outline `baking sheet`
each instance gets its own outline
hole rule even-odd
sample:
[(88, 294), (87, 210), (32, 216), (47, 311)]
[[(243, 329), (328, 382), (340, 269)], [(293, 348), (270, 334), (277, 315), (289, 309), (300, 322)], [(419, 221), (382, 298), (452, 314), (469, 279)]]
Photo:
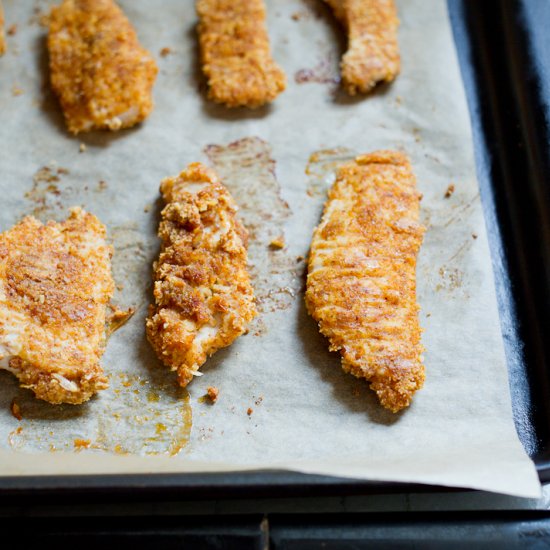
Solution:
[[(255, 111), (230, 111), (205, 101), (197, 60), (193, 2), (164, 0), (153, 11), (147, 1), (119, 2), (137, 28), (141, 41), (158, 59), (160, 71), (155, 90), (156, 109), (141, 127), (116, 134), (94, 133), (75, 138), (67, 134), (56, 100), (49, 93), (44, 29), (39, 23), (51, 2), (4, 2), (8, 26), (16, 22), (18, 31), (8, 39), (9, 52), (0, 61), (0, 183), (4, 207), (0, 212), (0, 227), (5, 230), (26, 214), (62, 219), (70, 205), (80, 204), (103, 219), (115, 247), (113, 270), (119, 287), (115, 299), (120, 306), (138, 308), (133, 318), (111, 337), (103, 361), (112, 386), (85, 405), (54, 407), (34, 400), (9, 373), (0, 372), (0, 474), (9, 475), (76, 473), (218, 471), (277, 468), (368, 479), (427, 483), (474, 488), (528, 497), (539, 496), (540, 486), (534, 466), (519, 443), (514, 427), (488, 246), (473, 161), (469, 118), (444, 1), (406, 0), (399, 2), (402, 73), (395, 83), (368, 97), (349, 98), (338, 89), (338, 60), (344, 46), (342, 33), (321, 1), (283, 0), (267, 3), (274, 56), (287, 72), (289, 87), (273, 106)], [(382, 410), (366, 384), (341, 372), (339, 356), (331, 353), (303, 305), (304, 259), (336, 165), (354, 153), (394, 147), (410, 154), (422, 194), (422, 218), (428, 229), (418, 263), (418, 287), (427, 377), (411, 408), (397, 415)], [(151, 263), (158, 250), (159, 181), (199, 159), (216, 167), (241, 206), (241, 215), (251, 233), (250, 260), (261, 313), (248, 334), (210, 359), (201, 377), (185, 390), (176, 387), (173, 375), (160, 368), (144, 337), (143, 323), (151, 293)], [(219, 401), (213, 406), (202, 398), (210, 384), (220, 388)], [(280, 251), (271, 250), (268, 243), (283, 234), (287, 245)], [(22, 410), (21, 421), (9, 412), (14, 398)], [(443, 197), (451, 182), (456, 186), (452, 197)]]

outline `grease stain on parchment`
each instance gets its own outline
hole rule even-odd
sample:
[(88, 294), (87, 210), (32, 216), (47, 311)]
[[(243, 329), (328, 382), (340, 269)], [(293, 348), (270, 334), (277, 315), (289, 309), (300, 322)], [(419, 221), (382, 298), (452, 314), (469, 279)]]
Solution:
[[(208, 145), (205, 149), (205, 154), (239, 206), (239, 215), (249, 233), (248, 255), (252, 282), (255, 291), (257, 307), (260, 312), (272, 312), (286, 309), (291, 306), (301, 288), (301, 280), (294, 257), (289, 254), (285, 246), (278, 248), (273, 246), (273, 242), (284, 242), (284, 225), (291, 213), (288, 204), (282, 199), (280, 186), (276, 177), (275, 162), (271, 155), (271, 148), (268, 143), (258, 137), (247, 137), (226, 145)], [(257, 320), (253, 328), (257, 334)]]
[(149, 300), (149, 288), (152, 283), (151, 274), (151, 259), (154, 255), (155, 249), (158, 245), (154, 242), (147, 242), (135, 222), (128, 222), (112, 227), (108, 234), (109, 241), (113, 247), (114, 253), (111, 261), (113, 277), (116, 283), (115, 300), (125, 307), (139, 307)]
[(68, 168), (58, 166), (56, 162), (52, 162), (39, 168), (33, 175), (31, 188), (24, 194), (29, 206), (24, 213), (32, 215), (41, 221), (46, 222), (52, 219), (59, 220), (66, 219), (70, 207), (81, 204), (86, 201), (86, 197), (91, 193), (100, 193), (106, 190), (108, 186), (106, 182), (102, 180), (92, 185), (87, 184), (81, 185), (76, 185)]
[(356, 155), (352, 150), (345, 147), (337, 147), (339, 148), (324, 149), (314, 152), (310, 155), (305, 171), (309, 181), (306, 192), (309, 197), (326, 199), (327, 190), (331, 187), (335, 180), (337, 170), (339, 166), (354, 159)]
[(187, 391), (176, 386), (167, 378), (165, 382), (152, 384), (149, 378), (123, 373), (109, 375), (110, 387), (104, 394), (79, 407), (68, 405), (51, 406), (29, 396), (17, 397), (21, 412), (21, 419), (18, 426), (8, 435), (8, 443), (13, 450), (30, 452), (45, 451), (108, 452), (120, 454), (176, 456), (189, 442), (192, 424), (192, 412)]
[(338, 63), (333, 54), (328, 54), (324, 57), (320, 58), (315, 66), (308, 68), (303, 68), (297, 71), (294, 76), (294, 79), (297, 84), (316, 83), (323, 84), (328, 84), (333, 92), (339, 87), (341, 79), (339, 72)]

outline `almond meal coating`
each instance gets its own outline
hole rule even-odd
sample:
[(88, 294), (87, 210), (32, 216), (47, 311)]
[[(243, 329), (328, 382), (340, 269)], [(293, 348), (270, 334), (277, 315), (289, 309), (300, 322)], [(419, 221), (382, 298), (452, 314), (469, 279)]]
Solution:
[(394, 0), (325, 0), (332, 8), (336, 17), (340, 20), (346, 30), (348, 37), (348, 49), (342, 58), (341, 67), (342, 83), (349, 94), (366, 93), (373, 89), (379, 82), (392, 82), (400, 71), (400, 58), (397, 37), (397, 33), (399, 22)]
[(59, 98), (69, 131), (76, 134), (94, 129), (116, 130), (133, 126), (146, 118), (153, 108), (152, 91), (158, 69), (150, 53), (140, 45), (135, 31), (122, 11), (113, 0), (65, 0), (58, 6), (53, 8), (49, 20), (48, 45), (52, 88)]
[(183, 388), (189, 383), (209, 356), (222, 347), (229, 346), (237, 337), (246, 332), (248, 324), (256, 314), (253, 291), (247, 269), (247, 231), (236, 216), (237, 207), (229, 193), (212, 170), (199, 163), (193, 163), (177, 177), (162, 180), (160, 191), (167, 205), (163, 208), (159, 232), (161, 251), (158, 261), (154, 265), (154, 292), (155, 304), (151, 305), (146, 325), (147, 336), (161, 361), (177, 372), (178, 382)]
[(23, 387), (31, 389), (38, 398), (53, 404), (65, 403), (78, 404), (87, 400), (98, 391), (107, 388), (108, 384), (99, 361), (104, 350), (106, 309), (114, 289), (110, 264), (112, 249), (105, 243), (105, 228), (97, 218), (79, 208), (73, 208), (67, 220), (61, 223), (51, 221), (44, 225), (32, 216), (27, 217), (11, 229), (0, 235), (0, 367), (15, 374)]
[(314, 232), (308, 263), (306, 302), (308, 311), (319, 324), (321, 333), (329, 339), (330, 350), (341, 352), (343, 369), (357, 377), (367, 379), (384, 407), (396, 412), (409, 405), (414, 393), (422, 387), (425, 375), (422, 360), (421, 329), (419, 325), (416, 297), (416, 258), (423, 239), (424, 229), (419, 223), (419, 195), (408, 158), (400, 152), (379, 151), (360, 156), (340, 168), (335, 182), (329, 193), (321, 222)]
[(284, 73), (271, 57), (269, 41), (266, 24), (266, 12), (263, 0), (197, 0), (196, 7), (200, 21), (198, 29), (202, 68), (208, 82), (209, 90), (208, 97), (212, 100), (230, 107), (244, 106), (254, 108), (261, 106), (274, 100), (286, 87), (286, 78)]

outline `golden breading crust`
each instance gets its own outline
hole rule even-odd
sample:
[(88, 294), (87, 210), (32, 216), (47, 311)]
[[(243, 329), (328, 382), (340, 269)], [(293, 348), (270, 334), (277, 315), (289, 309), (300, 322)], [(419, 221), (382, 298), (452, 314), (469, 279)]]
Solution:
[(177, 177), (164, 179), (160, 189), (166, 203), (159, 229), (162, 246), (158, 262), (154, 266), (154, 290), (155, 304), (151, 305), (146, 327), (148, 338), (161, 360), (173, 370), (177, 370), (179, 384), (184, 387), (188, 384), (209, 355), (221, 348), (229, 345), (246, 330), (247, 325), (256, 314), (253, 291), (247, 270), (247, 232), (236, 216), (236, 206), (231, 196), (213, 171), (198, 163), (193, 163)]
[(325, 0), (332, 8), (336, 17), (343, 23), (348, 35), (348, 49), (342, 58), (341, 67), (343, 85), (350, 95), (354, 95), (358, 92), (367, 93), (380, 82), (392, 82), (400, 71), (400, 58), (397, 37), (397, 33), (399, 22), (394, 0)]
[(69, 130), (75, 134), (96, 128), (115, 130), (132, 126), (146, 118), (152, 109), (152, 89), (158, 70), (154, 59), (139, 43), (135, 31), (124, 14), (113, 0), (64, 0), (60, 5), (52, 9), (49, 21), (48, 47), (49, 51), (52, 88), (59, 97)]
[(261, 106), (274, 100), (286, 87), (286, 76), (271, 57), (269, 42), (265, 20), (266, 14), (263, 0), (197, 0), (196, 7), (200, 20), (198, 28), (202, 67), (208, 81), (209, 91), (208, 97), (214, 101), (230, 107), (246, 106), (252, 108)]
[(321, 222), (314, 233), (308, 264), (306, 303), (309, 313), (318, 321), (321, 333), (330, 339), (330, 351), (341, 351), (343, 370), (369, 381), (383, 406), (395, 412), (409, 405), (413, 395), (423, 385), (424, 373), (416, 297), (416, 259), (423, 237), (424, 229), (419, 223), (419, 195), (409, 161), (405, 155), (390, 151), (378, 151), (357, 158), (339, 169), (336, 182), (330, 191)]
[(1, 1), (0, 2), (0, 56), (4, 54), (6, 50), (5, 34), (4, 23), (4, 16), (3, 7)]
[(27, 217), (11, 229), (0, 235), (0, 367), (13, 372), (19, 379), (23, 387), (31, 389), (37, 397), (54, 404), (63, 403), (79, 404), (89, 399), (94, 393), (107, 387), (108, 383), (99, 362), (104, 349), (106, 308), (114, 289), (110, 266), (112, 248), (105, 243), (105, 228), (96, 217), (75, 207), (66, 221), (59, 223), (51, 221), (44, 225), (33, 217)]

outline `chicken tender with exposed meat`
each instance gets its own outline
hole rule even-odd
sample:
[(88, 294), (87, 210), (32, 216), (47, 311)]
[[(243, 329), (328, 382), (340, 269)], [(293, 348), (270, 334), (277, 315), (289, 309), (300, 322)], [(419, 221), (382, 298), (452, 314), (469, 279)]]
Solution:
[(159, 258), (154, 267), (154, 292), (155, 304), (151, 305), (146, 327), (148, 338), (161, 361), (176, 372), (180, 386), (186, 386), (195, 375), (200, 375), (199, 369), (210, 355), (222, 347), (228, 346), (239, 336), (246, 332), (248, 324), (256, 314), (253, 290), (247, 268), (247, 232), (236, 215), (237, 208), (230, 194), (220, 181), (214, 171), (198, 163), (193, 163), (177, 177), (164, 179), (160, 189), (166, 204), (163, 210), (159, 231), (161, 250)]
[(209, 88), (208, 97), (215, 102), (224, 104), (229, 107), (259, 107), (274, 100), (286, 87), (286, 78), (284, 73), (272, 58), (266, 24), (266, 12), (263, 0), (197, 0), (196, 7), (200, 20), (198, 29), (202, 68), (207, 79)]
[(110, 263), (112, 249), (105, 241), (105, 228), (97, 218), (79, 208), (73, 208), (67, 220), (61, 223), (51, 221), (44, 225), (33, 217), (27, 217), (11, 229), (0, 235), (0, 367), (16, 375), (22, 386), (33, 391), (36, 397), (54, 404), (65, 403), (78, 404), (87, 400), (98, 391), (109, 386), (100, 364), (100, 358), (104, 351), (106, 308), (114, 289)]
[(306, 303), (309, 312), (319, 324), (321, 333), (329, 339), (330, 350), (341, 352), (343, 369), (358, 377), (367, 379), (384, 407), (396, 412), (409, 405), (415, 392), (422, 387), (425, 375), (422, 360), (421, 329), (419, 325), (416, 297), (416, 260), (425, 230), (419, 223), (419, 205), (420, 197), (408, 158), (399, 152), (378, 151), (357, 158), (339, 169), (335, 183), (330, 191), (321, 222), (314, 232), (308, 263)]
[(146, 118), (153, 108), (152, 91), (158, 68), (150, 53), (140, 45), (135, 31), (122, 11), (113, 0), (65, 0), (58, 6), (53, 8), (49, 20), (48, 45), (52, 88), (59, 98), (69, 131), (76, 134), (94, 129), (116, 130), (133, 126)]
[(400, 71), (400, 58), (397, 37), (397, 33), (399, 22), (394, 0), (325, 0), (332, 8), (336, 17), (343, 24), (348, 36), (348, 48), (342, 59), (341, 66), (342, 83), (349, 94), (366, 93), (373, 89), (379, 82), (392, 82)]

